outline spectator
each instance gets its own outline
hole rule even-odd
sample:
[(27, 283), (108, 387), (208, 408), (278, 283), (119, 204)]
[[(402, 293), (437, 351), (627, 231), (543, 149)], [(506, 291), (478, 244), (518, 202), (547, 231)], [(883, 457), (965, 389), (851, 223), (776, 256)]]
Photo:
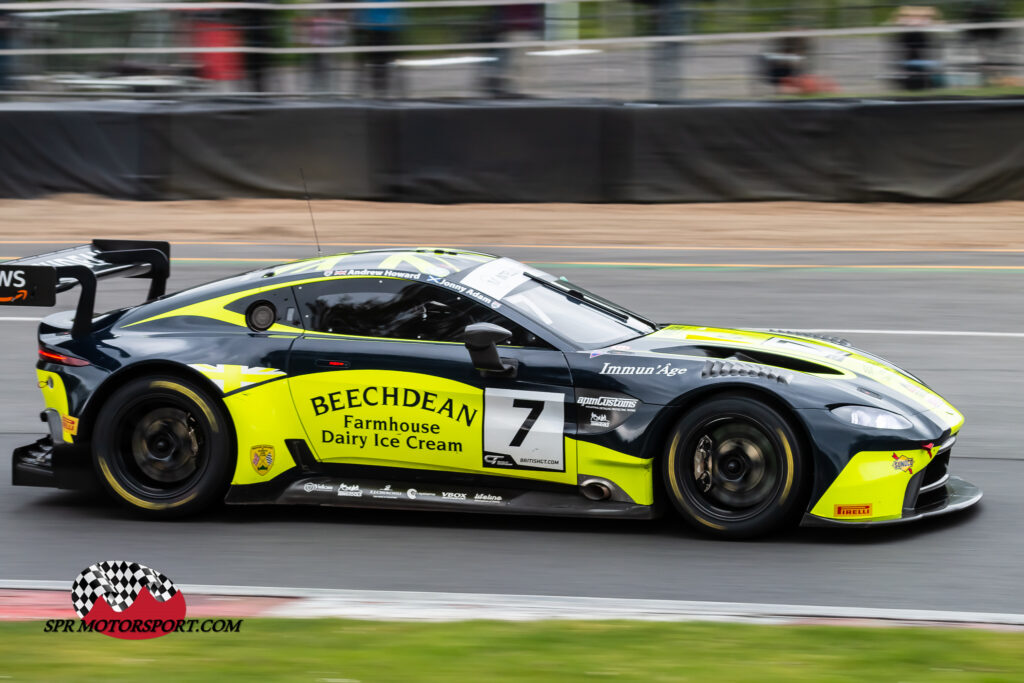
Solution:
[(771, 50), (761, 55), (759, 59), (763, 79), (775, 89), (776, 93), (787, 95), (809, 95), (837, 92), (837, 88), (831, 79), (811, 73), (811, 43), (808, 37), (801, 35), (791, 35), (779, 38), (775, 41)]
[[(1001, 27), (986, 27), (967, 29), (964, 35), (965, 41), (975, 51), (980, 71), (986, 84), (990, 84), (997, 80), (1001, 72), (1006, 70), (1008, 60), (1001, 56), (1001, 46), (1005, 31)], [(969, 0), (964, 19), (969, 23), (978, 24), (1002, 21), (1006, 13), (1005, 3), (1001, 0)]]
[[(188, 26), (194, 47), (227, 48), (239, 47), (242, 36), (237, 26), (217, 13), (209, 12), (195, 14)], [(226, 84), (240, 81), (244, 74), (244, 54), (229, 52), (203, 52), (198, 54), (196, 67), (201, 78), (216, 84)]]
[[(652, 98), (660, 100), (671, 100), (679, 97), (682, 80), (681, 63), (684, 49), (680, 43), (672, 42), (662, 42), (653, 45), (649, 54)], [(653, 34), (660, 36), (670, 36), (688, 33), (687, 18), (682, 5), (682, 0), (646, 0), (651, 15)]]
[(896, 80), (905, 90), (920, 90), (942, 86), (942, 63), (939, 57), (939, 46), (934, 34), (930, 29), (941, 21), (941, 15), (934, 7), (922, 6), (903, 6), (898, 9), (891, 20), (891, 24), (909, 29), (895, 34), (896, 70)]
[[(269, 11), (265, 10), (248, 9), (238, 11), (241, 17), (243, 42), (246, 47), (262, 48), (271, 46), (272, 25)], [(260, 52), (255, 53), (245, 53), (244, 68), (248, 83), (248, 87), (251, 92), (265, 92), (268, 88), (267, 77), (267, 71), (270, 61), (270, 55)]]
[[(517, 42), (533, 40), (540, 38), (543, 25), (543, 6), (535, 4), (493, 6), (485, 30), (483, 42)], [(494, 61), (486, 65), (484, 70), (483, 87), (486, 94), (494, 97), (509, 96), (520, 92), (522, 88), (522, 66), (519, 51), (511, 49), (493, 49), (492, 54)]]
[(803, 73), (809, 56), (810, 46), (808, 38), (804, 36), (787, 36), (775, 40), (771, 50), (761, 55), (762, 70), (765, 80), (778, 91), (782, 91), (793, 79)]
[[(357, 11), (355, 17), (355, 34), (357, 44), (363, 46), (383, 47), (397, 45), (401, 32), (403, 18), (401, 9), (372, 6), (386, 0), (364, 0), (365, 8)], [(363, 91), (365, 81), (369, 80), (374, 97), (386, 97), (390, 92), (393, 79), (392, 74), (394, 52), (373, 51), (357, 53), (359, 80), (358, 90)]]
[[(0, 49), (6, 49), (10, 47), (13, 30), (12, 22), (7, 11), (0, 9)], [(0, 55), (0, 94), (1, 94), (11, 89), (9, 68), (10, 58), (6, 55)]]
[[(336, 18), (329, 12), (316, 12), (306, 19), (304, 25), (305, 41), (308, 46), (318, 48), (324, 48), (344, 43), (345, 21)], [(330, 54), (319, 52), (310, 55), (310, 89), (314, 92), (328, 92), (332, 90), (330, 60)]]

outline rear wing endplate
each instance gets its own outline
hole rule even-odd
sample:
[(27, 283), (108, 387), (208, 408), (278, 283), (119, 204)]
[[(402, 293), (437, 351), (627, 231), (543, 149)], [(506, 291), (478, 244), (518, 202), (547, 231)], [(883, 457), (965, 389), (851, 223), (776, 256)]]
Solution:
[(145, 278), (151, 281), (147, 297), (147, 302), (164, 295), (170, 271), (170, 246), (168, 242), (136, 240), (107, 240), (97, 239), (88, 244), (40, 255), (21, 258), (0, 264), (0, 305), (39, 306), (53, 306), (56, 302), (56, 294), (80, 285), (82, 289), (76, 309), (72, 331), (74, 338), (86, 335), (91, 331), (98, 280), (111, 277)]

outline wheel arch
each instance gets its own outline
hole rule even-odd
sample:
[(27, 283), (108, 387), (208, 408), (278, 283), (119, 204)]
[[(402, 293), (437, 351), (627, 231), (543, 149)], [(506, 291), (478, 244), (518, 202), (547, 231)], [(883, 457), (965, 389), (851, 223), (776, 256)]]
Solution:
[[(805, 473), (812, 485), (808, 487), (804, 497), (810, 497), (816, 472), (814, 445), (808, 426), (795, 408), (778, 394), (758, 384), (737, 382), (719, 383), (682, 395), (666, 407), (653, 442), (659, 446), (654, 453), (654, 462), (658, 465), (652, 468), (655, 480), (654, 485), (657, 495), (663, 496), (667, 493), (661, 461), (666, 457), (669, 436), (676, 425), (689, 408), (701, 402), (729, 396), (739, 396), (759, 400), (781, 413), (793, 426), (801, 446), (806, 454)], [(808, 506), (810, 501), (802, 501), (801, 505), (805, 510)]]
[(113, 393), (129, 382), (138, 378), (160, 374), (188, 379), (205, 389), (206, 396), (220, 405), (228, 419), (231, 438), (235, 440), (234, 425), (229, 412), (220, 396), (210, 390), (211, 382), (199, 372), (185, 364), (166, 360), (145, 360), (122, 368), (113, 373), (98, 387), (84, 407), (80, 420), (79, 429), (83, 441), (91, 440), (94, 426), (101, 410)]

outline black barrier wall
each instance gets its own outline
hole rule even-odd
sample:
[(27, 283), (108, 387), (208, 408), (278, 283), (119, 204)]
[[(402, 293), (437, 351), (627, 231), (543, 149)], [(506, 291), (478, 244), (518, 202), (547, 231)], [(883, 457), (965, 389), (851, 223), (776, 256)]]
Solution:
[(681, 202), (775, 200), (846, 201), (986, 201), (1024, 198), (1024, 100), (753, 102), (722, 102), (664, 105), (645, 104), (532, 102), (347, 104), (241, 102), (164, 104), (10, 104), (0, 107), (0, 196), (26, 198), (53, 193), (80, 192), (132, 199), (170, 199), (302, 196), (301, 168), (313, 197), (429, 202)]

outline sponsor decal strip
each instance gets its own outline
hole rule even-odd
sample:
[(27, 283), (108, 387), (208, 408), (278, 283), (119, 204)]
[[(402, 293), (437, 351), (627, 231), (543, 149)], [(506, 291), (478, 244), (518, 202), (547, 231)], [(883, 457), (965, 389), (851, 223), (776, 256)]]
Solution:
[[(221, 609), (233, 616), (310, 618), (327, 617), (397, 621), (458, 621), (480, 619), (515, 621), (549, 619), (594, 620), (623, 619), (658, 621), (703, 621), (782, 624), (817, 622), (871, 621), (877, 625), (914, 624), (1015, 627), (1024, 629), (1024, 614), (804, 605), (551, 596), (325, 589), (277, 587), (199, 585), (178, 584), (178, 588), (189, 595), (225, 598), (247, 598), (242, 602), (226, 600)], [(31, 620), (66, 617), (71, 608), (67, 600), (68, 581), (0, 581), (0, 621), (16, 619)], [(42, 605), (58, 591), (63, 604), (35, 610), (33, 615), (17, 616), (36, 595)], [(216, 616), (218, 600), (209, 600), (203, 616)]]
[[(420, 488), (368, 480), (337, 481), (324, 479), (319, 481), (307, 481), (298, 488), (305, 494), (336, 496), (342, 498), (366, 498), (390, 500), (441, 501), (464, 503), (503, 504), (509, 500), (508, 492), (497, 493), (492, 491), (467, 489), (463, 490), (447, 490), (443, 487), (426, 485)], [(453, 489), (457, 487), (446, 487)]]

